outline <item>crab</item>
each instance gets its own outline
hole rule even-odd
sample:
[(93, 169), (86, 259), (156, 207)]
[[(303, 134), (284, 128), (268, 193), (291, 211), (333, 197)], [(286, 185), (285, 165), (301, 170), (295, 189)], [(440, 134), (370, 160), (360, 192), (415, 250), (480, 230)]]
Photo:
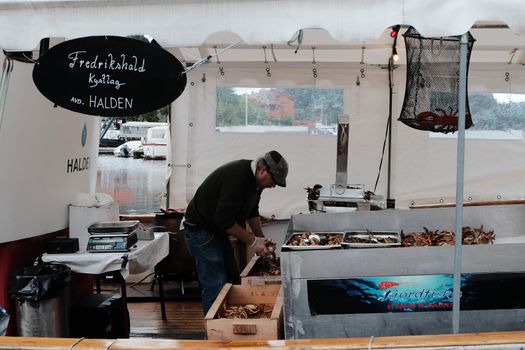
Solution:
[[(449, 106), (448, 108), (435, 108), (436, 113), (429, 111), (422, 112), (415, 116), (415, 118), (413, 122), (418, 128), (433, 131), (446, 133), (458, 131), (458, 111)], [(468, 128), (473, 125), (470, 113), (466, 113), (465, 118), (465, 128)]]

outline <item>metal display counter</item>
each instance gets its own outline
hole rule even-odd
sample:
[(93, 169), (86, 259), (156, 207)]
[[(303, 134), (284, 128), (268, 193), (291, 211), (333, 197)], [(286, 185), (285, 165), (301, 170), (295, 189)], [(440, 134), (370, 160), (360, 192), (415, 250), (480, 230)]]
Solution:
[[(415, 282), (407, 282), (406, 288), (414, 288), (413, 293), (407, 292), (404, 297), (417, 295), (417, 278), (428, 277), (445, 280), (451, 278), (454, 271), (454, 246), (436, 247), (404, 247), (314, 250), (282, 250), (280, 254), (284, 296), (284, 310), (285, 338), (290, 339), (385, 336), (452, 333), (452, 293), (448, 295), (450, 303), (424, 305), (420, 310), (410, 308), (418, 305), (403, 306), (400, 310), (379, 309), (370, 311), (369, 305), (364, 305), (362, 310), (353, 311), (351, 301), (355, 299), (356, 290), (343, 289), (343, 293), (336, 294), (333, 290), (357, 281), (373, 285), (374, 279), (382, 279), (383, 283), (374, 291), (382, 294), (385, 300), (388, 291), (394, 296), (404, 278)], [(462, 278), (469, 275), (484, 279), (483, 287), (500, 288), (494, 296), (486, 292), (481, 296), (483, 305), (478, 310), (476, 305), (465, 308), (463, 304), (470, 294), (462, 287), (460, 322), (460, 333), (525, 330), (525, 296), (525, 255), (525, 205), (496, 205), (476, 207), (465, 207), (463, 213), (463, 226), (479, 227), (483, 225), (483, 230), (494, 230), (495, 236), (494, 244), (462, 245)], [(293, 232), (367, 230), (376, 231), (402, 230), (406, 233), (423, 231), (423, 227), (433, 230), (455, 230), (455, 207), (410, 210), (393, 210), (329, 214), (304, 214), (292, 216), (285, 243)], [(500, 280), (499, 275), (518, 279), (518, 283)], [(443, 286), (437, 285), (424, 293), (434, 292)], [(381, 306), (382, 299), (367, 300)], [(317, 299), (312, 296), (315, 288)]]

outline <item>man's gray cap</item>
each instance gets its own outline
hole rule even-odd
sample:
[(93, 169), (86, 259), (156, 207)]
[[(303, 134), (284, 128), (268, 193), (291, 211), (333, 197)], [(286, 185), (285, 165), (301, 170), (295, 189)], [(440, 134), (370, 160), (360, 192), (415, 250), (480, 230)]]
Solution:
[(266, 153), (263, 158), (267, 165), (272, 178), (277, 185), (282, 187), (286, 187), (286, 177), (288, 173), (288, 164), (279, 152), (273, 150)]

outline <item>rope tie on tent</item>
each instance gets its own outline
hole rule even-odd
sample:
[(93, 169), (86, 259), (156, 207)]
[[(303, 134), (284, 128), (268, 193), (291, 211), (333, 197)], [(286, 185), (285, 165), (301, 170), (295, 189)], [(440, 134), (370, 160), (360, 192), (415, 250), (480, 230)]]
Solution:
[(109, 350), (113, 344), (117, 341), (117, 339), (113, 339), (115, 340), (112, 340), (110, 344), (108, 344), (108, 345), (105, 349), (105, 350)]
[(273, 58), (275, 63), (277, 63), (277, 59), (275, 53), (273, 44), (271, 44), (270, 47), (272, 55)]
[(271, 73), (270, 68), (268, 65), (268, 62), (266, 54), (266, 50), (267, 46), (262, 46), (264, 53), (264, 62), (266, 65), (266, 73), (267, 77), (271, 77)]
[[(216, 59), (216, 63), (220, 65), (221, 63), (219, 57), (219, 53), (217, 51), (217, 46), (213, 46), (215, 53)], [(224, 69), (221, 65), (219, 68), (220, 75), (223, 76), (225, 75)]]
[(73, 350), (75, 346), (79, 344), (79, 343), (85, 339), (85, 337), (82, 337), (78, 339), (70, 346), (70, 348), (68, 349)]
[(217, 51), (217, 46), (213, 46), (215, 53), (216, 59), (216, 63), (219, 64), (221, 63), (219, 57), (219, 55)]
[[(303, 40), (303, 31), (304, 30), (300, 29), (294, 35), (286, 44), (294, 48), (295, 48), (294, 54), (295, 52), (295, 55), (298, 51)], [(296, 44), (293, 43), (297, 42), (296, 43)]]
[(374, 336), (371, 336), (368, 344), (368, 350), (371, 350), (372, 348), (372, 343), (374, 339)]
[(364, 79), (366, 75), (365, 74), (364, 62), (365, 46), (362, 46), (361, 60), (360, 63), (361, 68), (360, 71), (361, 74), (356, 77), (356, 85), (359, 86), (360, 86), (360, 77)]
[(2, 75), (0, 79), (0, 130), (1, 128), (6, 100), (9, 82), (11, 73), (13, 69), (13, 59), (6, 56), (4, 60), (3, 69)]
[(217, 51), (217, 47), (215, 46), (214, 45), (215, 51), (215, 55), (211, 55), (211, 54), (203, 58), (202, 58), (196, 62), (191, 66), (183, 72), (180, 74), (186, 74), (191, 71), (204, 64), (209, 62), (209, 60), (214, 57), (212, 56), (217, 56), (217, 61), (218, 65), (220, 62), (218, 59), (218, 54), (228, 50), (241, 43), (244, 40), (240, 40), (236, 42), (227, 46), (219, 51)]
[(507, 64), (510, 65), (514, 62), (512, 62), (513, 60), (515, 55), (518, 50), (518, 48), (514, 48), (514, 49), (510, 51), (510, 54), (511, 56)]

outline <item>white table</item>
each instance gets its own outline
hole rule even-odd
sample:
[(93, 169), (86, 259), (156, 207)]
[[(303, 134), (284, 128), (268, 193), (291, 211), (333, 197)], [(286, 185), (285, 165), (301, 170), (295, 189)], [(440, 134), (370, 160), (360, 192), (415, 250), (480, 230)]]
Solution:
[(153, 241), (138, 241), (134, 247), (128, 252), (95, 252), (80, 251), (76, 253), (64, 254), (45, 254), (41, 257), (44, 262), (64, 264), (71, 268), (72, 272), (97, 275), (112, 272), (120, 272), (120, 275), (125, 279), (131, 274), (136, 274), (141, 273), (153, 268), (160, 261), (169, 254), (169, 236), (168, 232), (155, 232)]
[(129, 338), (129, 319), (127, 307), (126, 278), (131, 274), (141, 273), (153, 268), (159, 262), (169, 254), (169, 232), (155, 232), (153, 240), (147, 241), (139, 241), (131, 248), (129, 252), (94, 252), (81, 251), (69, 254), (43, 254), (41, 259), (45, 262), (63, 264), (71, 268), (72, 272), (97, 275), (97, 292), (100, 293), (99, 275), (111, 273), (119, 280), (121, 288), (121, 294), (123, 306), (123, 319), (128, 321), (124, 324), (125, 332)]

